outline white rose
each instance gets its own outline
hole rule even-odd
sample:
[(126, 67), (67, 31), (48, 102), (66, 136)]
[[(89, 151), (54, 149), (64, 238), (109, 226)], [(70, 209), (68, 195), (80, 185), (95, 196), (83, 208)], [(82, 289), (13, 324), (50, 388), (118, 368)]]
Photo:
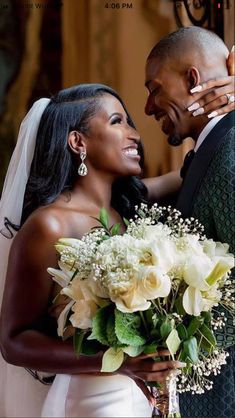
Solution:
[(151, 242), (152, 252), (153, 265), (158, 266), (165, 272), (169, 272), (178, 261), (179, 255), (175, 244), (172, 240), (172, 239), (163, 238), (163, 239), (156, 241), (156, 240)]
[(150, 307), (151, 303), (146, 300), (140, 293), (135, 290), (137, 289), (127, 289), (129, 290), (125, 292), (119, 293), (118, 297), (114, 296), (112, 297), (111, 295), (111, 299), (116, 305), (117, 309), (125, 313), (130, 313), (138, 311), (142, 311), (146, 310)]
[(109, 294), (110, 298), (116, 305), (119, 310), (123, 312), (133, 312), (141, 310), (145, 310), (150, 307), (150, 303), (142, 296), (138, 290), (138, 276), (130, 272), (123, 276), (118, 273), (110, 273), (107, 280)]
[(171, 283), (170, 279), (168, 275), (163, 273), (161, 269), (155, 266), (147, 266), (149, 267), (144, 267), (139, 271), (140, 278), (138, 282), (138, 289), (140, 294), (147, 300), (152, 300), (159, 297), (165, 297), (169, 295), (171, 288)]

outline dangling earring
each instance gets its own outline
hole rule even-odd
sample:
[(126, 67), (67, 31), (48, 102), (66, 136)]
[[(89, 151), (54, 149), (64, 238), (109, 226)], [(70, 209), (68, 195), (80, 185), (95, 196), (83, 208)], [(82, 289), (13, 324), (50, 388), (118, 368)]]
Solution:
[(81, 163), (78, 169), (78, 175), (82, 176), (86, 176), (88, 172), (87, 166), (85, 165), (84, 161), (86, 157), (86, 151), (81, 151), (80, 156), (82, 162)]

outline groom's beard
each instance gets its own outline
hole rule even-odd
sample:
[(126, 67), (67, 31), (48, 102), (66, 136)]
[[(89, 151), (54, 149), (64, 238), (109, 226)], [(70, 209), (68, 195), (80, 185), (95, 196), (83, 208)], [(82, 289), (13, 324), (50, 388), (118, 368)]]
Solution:
[(180, 134), (174, 133), (173, 135), (168, 137), (168, 143), (173, 146), (178, 146), (182, 144), (183, 140), (179, 135)]

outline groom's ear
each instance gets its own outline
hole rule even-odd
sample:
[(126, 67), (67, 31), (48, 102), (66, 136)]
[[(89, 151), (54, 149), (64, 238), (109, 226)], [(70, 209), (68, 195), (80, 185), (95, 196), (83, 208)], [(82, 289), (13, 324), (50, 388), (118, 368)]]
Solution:
[(200, 74), (197, 68), (193, 66), (189, 68), (187, 72), (187, 77), (189, 89), (190, 90), (200, 84), (201, 80)]

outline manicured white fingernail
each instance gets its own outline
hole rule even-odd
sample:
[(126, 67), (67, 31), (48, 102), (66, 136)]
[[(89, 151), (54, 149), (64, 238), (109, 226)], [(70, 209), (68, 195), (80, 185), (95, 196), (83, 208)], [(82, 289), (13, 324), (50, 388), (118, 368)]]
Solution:
[(235, 50), (235, 45), (233, 45), (231, 49), (231, 52), (234, 52)]
[(200, 115), (204, 114), (204, 109), (205, 108), (201, 107), (199, 109), (194, 112), (193, 111), (193, 115), (194, 117)]
[(197, 86), (190, 90), (191, 94), (192, 93), (200, 92), (202, 90), (202, 86), (200, 85)]
[(216, 111), (214, 111), (207, 115), (208, 118), (213, 118), (217, 116), (218, 116), (218, 112)]
[(196, 102), (194, 103), (190, 106), (188, 107), (188, 111), (191, 111), (196, 110), (200, 108), (200, 104)]

